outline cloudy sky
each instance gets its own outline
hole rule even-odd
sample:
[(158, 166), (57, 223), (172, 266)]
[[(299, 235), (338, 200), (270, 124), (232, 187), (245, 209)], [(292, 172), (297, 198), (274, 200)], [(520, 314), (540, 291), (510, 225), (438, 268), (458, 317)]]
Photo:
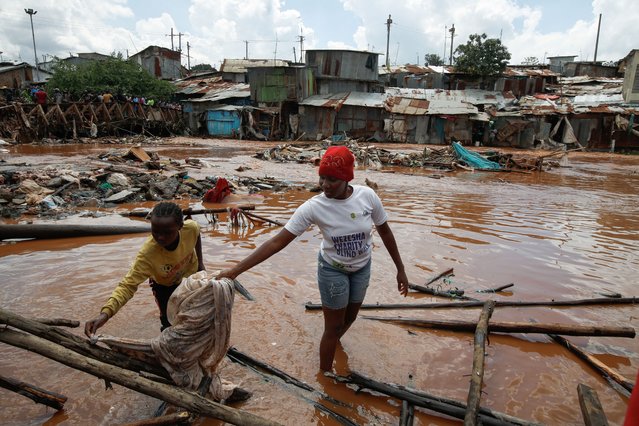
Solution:
[(248, 47), (248, 58), (274, 58), (292, 60), (300, 54), (299, 35), (304, 37), (303, 50), (340, 48), (375, 51), (386, 55), (387, 15), (392, 15), (389, 55), (390, 64), (423, 63), (425, 53), (449, 57), (451, 24), (455, 26), (454, 46), (466, 42), (471, 33), (486, 33), (489, 37), (500, 38), (512, 54), (511, 63), (520, 63), (525, 57), (537, 57), (540, 62), (549, 56), (577, 55), (579, 60), (593, 60), (599, 13), (603, 14), (597, 59), (605, 61), (622, 59), (632, 48), (639, 48), (639, 28), (634, 1), (627, 0), (390, 0), (67, 0), (7, 0), (0, 2), (0, 51), (3, 60), (35, 62), (28, 9), (38, 10), (33, 19), (39, 62), (46, 55), (64, 57), (81, 52), (133, 54), (153, 44), (171, 48), (171, 31), (182, 36), (172, 38), (176, 50), (180, 40), (186, 66), (187, 41), (190, 46), (190, 65), (208, 63), (217, 67), (224, 58), (244, 58)]

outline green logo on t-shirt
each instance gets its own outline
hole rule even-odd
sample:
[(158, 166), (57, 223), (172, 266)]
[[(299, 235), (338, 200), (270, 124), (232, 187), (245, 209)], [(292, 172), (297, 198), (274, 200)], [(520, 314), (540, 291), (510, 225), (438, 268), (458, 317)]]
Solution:
[(352, 219), (355, 219), (356, 217), (356, 213), (351, 213), (351, 215), (350, 215)]

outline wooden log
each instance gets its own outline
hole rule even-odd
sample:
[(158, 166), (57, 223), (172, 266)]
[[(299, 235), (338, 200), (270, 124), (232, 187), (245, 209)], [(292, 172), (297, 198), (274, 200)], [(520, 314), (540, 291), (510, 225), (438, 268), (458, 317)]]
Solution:
[[(538, 333), (542, 334), (553, 333), (562, 335), (583, 336), (601, 336), (634, 338), (636, 334), (634, 328), (630, 327), (600, 326), (585, 326), (573, 324), (539, 323), (497, 322), (491, 322), (489, 328), (491, 332), (520, 333)], [(470, 321), (454, 320), (438, 320), (392, 317), (361, 316), (365, 319), (409, 325), (424, 328), (429, 328), (469, 332), (474, 332), (476, 328), (476, 323)]]
[(502, 291), (506, 289), (514, 286), (514, 283), (509, 283), (511, 284), (508, 284), (491, 289), (479, 290), (476, 292), (481, 293), (496, 293)]
[(455, 290), (441, 291), (431, 288), (413, 284), (409, 283), (408, 287), (413, 290), (432, 295), (443, 297), (465, 300), (470, 300), (472, 299), (464, 295), (464, 290)]
[(228, 407), (202, 397), (196, 393), (173, 386), (155, 382), (128, 370), (105, 363), (82, 355), (61, 346), (38, 337), (5, 328), (0, 331), (0, 341), (18, 347), (37, 353), (66, 365), (128, 388), (162, 400), (200, 415), (220, 419), (232, 424), (241, 425), (269, 426), (277, 423), (247, 412)]
[(454, 273), (454, 268), (449, 268), (443, 272), (436, 275), (430, 278), (424, 285), (426, 286), (438, 280), (443, 277), (451, 275)]
[(413, 426), (414, 422), (414, 405), (411, 404), (404, 400), (402, 401), (402, 405), (400, 413), (400, 417), (399, 426)]
[[(230, 348), (227, 352), (227, 357), (235, 362), (250, 368), (257, 373), (261, 375), (267, 380), (271, 380), (271, 376), (274, 376), (289, 384), (317, 395), (322, 399), (326, 400), (336, 405), (348, 407), (348, 405), (326, 394), (315, 389), (311, 386), (293, 377), (279, 369), (256, 359), (234, 348)], [(335, 419), (342, 425), (349, 425), (356, 426), (356, 424), (340, 414), (320, 403), (314, 399), (308, 398), (296, 392), (296, 394), (322, 412)]]
[(138, 372), (146, 372), (170, 380), (170, 376), (163, 367), (158, 364), (154, 365), (147, 363), (96, 345), (92, 345), (89, 340), (77, 336), (65, 330), (53, 326), (49, 326), (21, 316), (6, 310), (0, 308), (0, 324), (5, 324), (58, 344), (86, 356), (123, 368)]
[[(524, 307), (547, 306), (565, 307), (578, 306), (601, 305), (614, 305), (635, 304), (639, 303), (639, 297), (628, 297), (615, 299), (605, 298), (566, 300), (540, 301), (495, 301), (495, 307)], [(408, 304), (363, 304), (360, 309), (369, 310), (402, 309), (438, 309), (461, 308), (475, 308), (482, 307), (484, 302), (478, 301), (470, 301), (468, 302), (426, 303)], [(307, 310), (322, 310), (322, 305), (308, 302), (304, 305)]]
[(107, 225), (82, 225), (60, 224), (29, 224), (25, 225), (21, 224), (14, 225), (0, 224), (0, 240), (19, 238), (46, 239), (50, 239), (106, 235), (114, 235), (140, 233), (150, 233), (150, 225), (129, 225), (125, 226)]
[(278, 221), (270, 219), (260, 215), (255, 214), (251, 212), (244, 211), (243, 213), (248, 217), (250, 218), (254, 218), (277, 226), (284, 226), (284, 224)]
[[(339, 380), (358, 385), (362, 388), (365, 388), (388, 395), (395, 398), (406, 401), (416, 406), (424, 408), (457, 418), (463, 419), (466, 411), (466, 404), (456, 400), (434, 396), (421, 391), (406, 388), (402, 386), (380, 382), (372, 379), (356, 372), (351, 372), (348, 377), (338, 377)], [(527, 426), (538, 425), (537, 423), (531, 422), (489, 409), (485, 408), (480, 408), (479, 413), (479, 418), (483, 425), (518, 425)]]
[(8, 377), (0, 376), (0, 386), (11, 391), (15, 392), (32, 400), (35, 402), (51, 407), (57, 410), (61, 410), (68, 398), (64, 395), (48, 391), (33, 385)]
[(579, 384), (577, 389), (582, 415), (586, 426), (608, 426), (608, 422), (596, 392), (591, 388), (583, 384)]
[(483, 380), (485, 352), (485, 346), (488, 334), (488, 326), (489, 320), (494, 310), (495, 301), (487, 301), (484, 305), (477, 324), (474, 339), (474, 348), (472, 372), (467, 402), (467, 408), (464, 419), (464, 426), (471, 426), (477, 425), (478, 421), (478, 416), (481, 399), (481, 391)]
[(54, 326), (76, 328), (80, 326), (80, 321), (67, 319), (57, 318), (50, 319), (44, 318), (37, 318), (33, 320), (45, 325)]
[(580, 358), (605, 377), (612, 380), (631, 393), (634, 387), (633, 383), (621, 375), (593, 356), (572, 344), (564, 338), (560, 336), (552, 334), (548, 335), (556, 342), (565, 347)]
[[(229, 212), (227, 208), (200, 209), (195, 209), (187, 208), (183, 210), (183, 214), (186, 215), (212, 214), (219, 213), (224, 213)], [(135, 211), (124, 212), (120, 213), (121, 216), (128, 217), (137, 217), (146, 218), (151, 212), (151, 210), (133, 210)], [(243, 205), (241, 206), (237, 206), (237, 208), (244, 211), (247, 210), (254, 210), (256, 205)]]
[(180, 412), (152, 418), (138, 421), (137, 422), (127, 423), (120, 426), (165, 426), (178, 425), (191, 424), (191, 417), (190, 413), (184, 411)]

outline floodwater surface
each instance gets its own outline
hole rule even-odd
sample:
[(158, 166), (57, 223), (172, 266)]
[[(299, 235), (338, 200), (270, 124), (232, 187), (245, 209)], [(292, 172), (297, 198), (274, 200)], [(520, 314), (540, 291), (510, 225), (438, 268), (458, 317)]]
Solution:
[[(376, 182), (411, 283), (422, 284), (431, 276), (454, 267), (454, 277), (436, 284), (442, 290), (456, 288), (479, 300), (540, 301), (598, 298), (602, 292), (639, 296), (636, 278), (639, 271), (639, 158), (607, 154), (569, 155), (569, 167), (538, 173), (445, 172), (402, 168), (371, 170), (359, 166), (353, 183)], [(246, 368), (226, 360), (221, 370), (222, 376), (254, 392), (252, 399), (234, 406), (287, 425), (339, 424), (308, 401), (319, 401), (359, 424), (397, 424), (402, 402), (388, 397), (359, 392), (318, 374), (318, 349), (324, 322), (320, 311), (305, 311), (305, 301), (320, 303), (315, 278), (320, 232), (313, 226), (280, 253), (237, 278), (257, 299), (251, 303), (238, 295), (235, 300), (231, 342), (238, 349), (280, 369), (347, 405), (339, 406), (274, 379), (268, 380)], [(135, 235), (0, 244), (1, 307), (29, 317), (87, 320), (95, 317), (147, 236)], [(626, 395), (549, 337), (537, 334), (491, 334), (486, 351), (482, 406), (530, 421), (553, 425), (583, 425), (576, 388), (581, 382), (596, 390), (610, 424), (622, 424), (628, 400)], [(336, 355), (335, 371), (343, 375), (353, 370), (377, 380), (409, 386), (434, 395), (466, 401), (473, 358), (473, 333), (420, 329), (359, 318), (343, 339)], [(0, 389), (0, 422), (5, 425), (120, 424), (151, 417), (160, 401), (117, 385), (106, 391), (104, 381), (27, 351), (0, 343), (0, 374), (69, 396), (64, 410), (58, 413), (17, 394)], [(255, 145), (248, 142), (193, 140), (193, 146), (161, 146), (157, 153), (175, 158), (200, 157), (208, 166), (191, 172), (196, 177), (211, 175), (271, 176), (301, 185), (288, 191), (236, 196), (235, 202), (255, 202), (256, 213), (284, 222), (303, 201), (314, 195), (301, 186), (316, 181), (316, 168), (309, 164), (269, 163), (250, 157)], [(639, 308), (635, 305), (496, 308), (491, 320), (505, 321), (639, 327)], [(233, 228), (222, 214), (215, 225), (196, 217), (202, 228), (204, 261), (210, 273), (228, 266), (280, 231), (277, 227), (260, 226)], [(159, 333), (159, 320), (150, 287), (143, 283), (134, 298), (101, 330), (107, 335), (149, 340)], [(566, 337), (570, 342), (590, 353), (633, 382), (639, 368), (638, 339), (603, 337)], [(396, 290), (395, 268), (379, 237), (375, 237), (371, 282), (365, 303), (435, 303), (449, 300), (413, 293), (403, 299)], [(478, 319), (480, 309), (437, 310), (365, 311), (360, 314), (431, 319)], [(50, 161), (70, 161), (111, 148), (92, 146), (89, 152), (62, 146), (59, 152), (49, 146), (44, 153)], [(415, 425), (459, 424), (457, 420), (417, 408)], [(43, 153), (22, 148), (4, 159), (18, 163)], [(120, 223), (125, 220), (103, 208), (101, 222)], [(499, 295), (476, 292), (510, 283), (515, 285)], [(219, 425), (215, 420), (199, 419), (198, 425)], [(66, 222), (92, 220), (73, 217)]]

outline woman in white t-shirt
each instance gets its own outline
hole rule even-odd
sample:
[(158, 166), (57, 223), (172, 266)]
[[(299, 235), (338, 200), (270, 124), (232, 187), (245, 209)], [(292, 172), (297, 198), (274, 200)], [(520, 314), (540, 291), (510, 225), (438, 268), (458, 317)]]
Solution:
[(338, 341), (354, 322), (363, 301), (369, 283), (372, 245), (372, 230), (374, 225), (397, 268), (397, 283), (399, 292), (405, 296), (408, 290), (408, 281), (394, 236), (387, 222), (387, 216), (378, 195), (368, 187), (349, 184), (354, 175), (354, 158), (348, 147), (334, 146), (328, 148), (321, 160), (319, 170), (319, 183), (323, 193), (308, 200), (297, 209), (282, 231), (259, 247), (237, 265), (218, 274), (217, 279), (224, 277), (234, 279), (243, 272), (262, 262), (281, 250), (313, 224), (318, 225), (323, 237), (318, 258), (318, 280), (324, 317), (324, 330), (320, 344), (320, 370), (331, 371)]

